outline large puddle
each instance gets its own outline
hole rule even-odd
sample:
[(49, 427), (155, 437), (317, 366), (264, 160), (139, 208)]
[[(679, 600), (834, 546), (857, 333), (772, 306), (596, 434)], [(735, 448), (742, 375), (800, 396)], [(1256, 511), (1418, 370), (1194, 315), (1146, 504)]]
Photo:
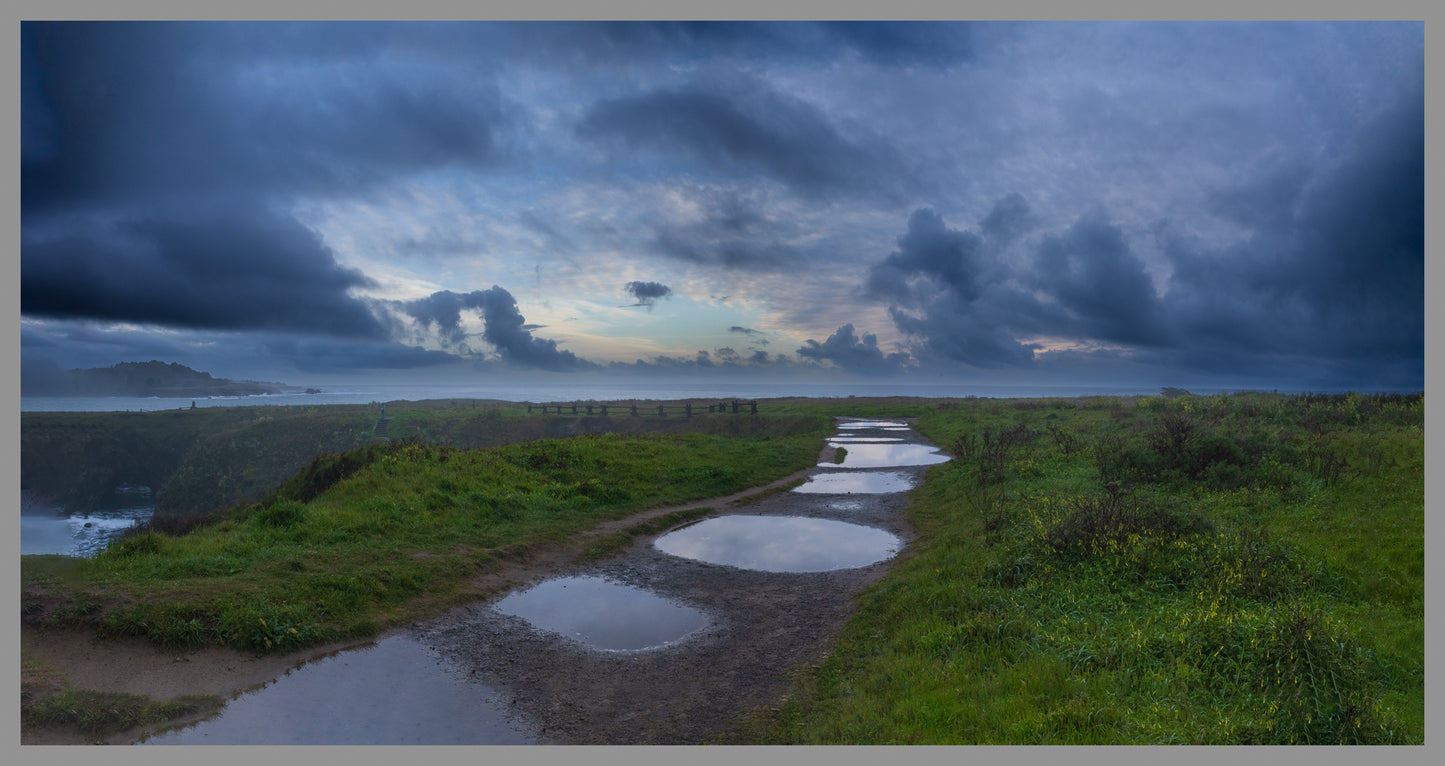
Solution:
[(535, 743), (533, 735), (509, 717), (507, 701), (491, 687), (466, 679), (456, 668), (413, 639), (400, 635), (384, 639), (369, 648), (345, 651), (295, 669), (258, 690), (241, 695), (229, 703), (218, 716), (185, 728), (157, 735), (139, 743), (162, 745), (471, 745)]
[(810, 476), (805, 483), (793, 489), (792, 492), (818, 494), (881, 494), (906, 491), (914, 488), (914, 480), (905, 474), (870, 471), (854, 471), (840, 470)]
[(910, 426), (907, 423), (894, 421), (847, 421), (839, 424), (839, 429), (848, 430), (879, 428), (888, 429), (909, 430)]
[(901, 540), (893, 534), (875, 528), (831, 520), (801, 517), (747, 516), (723, 516), (705, 520), (660, 537), (654, 543), (657, 548), (674, 556), (746, 569), (773, 572), (812, 572), (861, 567), (893, 557), (901, 547)]
[(820, 467), (865, 468), (896, 467), (930, 465), (949, 461), (950, 457), (927, 445), (913, 444), (877, 444), (855, 443), (846, 445), (846, 454), (842, 463), (820, 463)]
[(838, 444), (861, 443), (899, 443), (904, 441), (902, 437), (866, 436), (834, 436), (827, 439), (831, 443)]
[(640, 650), (659, 647), (678, 641), (706, 626), (709, 620), (703, 612), (665, 599), (640, 589), (618, 584), (596, 577), (580, 576), (554, 579), (502, 599), (494, 607), (497, 611), (522, 618), (539, 628), (557, 633), (594, 648), (615, 651)]

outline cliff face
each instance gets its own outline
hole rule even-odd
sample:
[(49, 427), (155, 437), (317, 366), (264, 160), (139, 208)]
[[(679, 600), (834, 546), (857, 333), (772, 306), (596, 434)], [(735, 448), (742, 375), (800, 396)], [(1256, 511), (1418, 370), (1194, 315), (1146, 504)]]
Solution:
[(280, 384), (213, 378), (209, 373), (195, 370), (177, 363), (153, 362), (133, 362), (121, 363), (109, 368), (76, 369), (49, 375), (43, 380), (33, 377), (22, 379), (22, 393), (30, 395), (73, 396), (202, 397), (207, 396), (238, 396), (281, 393), (285, 388)]

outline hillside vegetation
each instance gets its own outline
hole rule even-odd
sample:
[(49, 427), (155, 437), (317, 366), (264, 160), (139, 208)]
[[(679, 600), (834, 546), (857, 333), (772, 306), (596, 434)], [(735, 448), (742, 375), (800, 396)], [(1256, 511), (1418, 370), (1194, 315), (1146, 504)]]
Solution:
[(756, 716), (749, 742), (868, 744), (1235, 744), (1422, 743), (1424, 739), (1424, 496), (1423, 397), (1241, 395), (949, 402), (921, 414), (920, 430), (957, 457), (931, 469), (909, 512), (922, 538), (884, 580), (869, 590), (826, 663), (804, 677), (781, 711)]

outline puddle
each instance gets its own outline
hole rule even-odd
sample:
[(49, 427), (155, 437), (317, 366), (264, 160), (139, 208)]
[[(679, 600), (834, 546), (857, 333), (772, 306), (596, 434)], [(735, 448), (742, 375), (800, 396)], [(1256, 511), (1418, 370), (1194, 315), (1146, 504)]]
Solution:
[(829, 443), (895, 443), (905, 441), (900, 437), (871, 437), (849, 436), (835, 436), (828, 439)]
[(497, 611), (522, 618), (539, 628), (558, 633), (594, 648), (615, 651), (639, 650), (659, 647), (678, 641), (706, 626), (709, 621), (706, 614), (639, 589), (594, 577), (581, 576), (549, 580), (525, 591), (510, 595), (493, 606)]
[(909, 466), (931, 465), (948, 461), (950, 457), (937, 451), (933, 446), (916, 444), (851, 444), (846, 446), (846, 454), (843, 463), (820, 463), (819, 467), (864, 468), (897, 467)]
[(834, 471), (808, 477), (808, 481), (790, 491), (802, 493), (825, 494), (878, 494), (908, 491), (914, 487), (913, 479), (906, 474), (876, 472), (850, 471)]
[(861, 567), (890, 558), (901, 548), (901, 539), (881, 529), (830, 520), (801, 517), (751, 516), (723, 516), (705, 520), (660, 537), (653, 544), (659, 549), (674, 556), (746, 569), (774, 572), (812, 572)]
[(907, 430), (911, 427), (906, 423), (894, 421), (847, 421), (839, 424), (838, 428), (847, 430), (873, 428), (890, 428)]
[(449, 745), (532, 744), (536, 739), (509, 716), (507, 700), (492, 688), (465, 678), (455, 667), (412, 638), (399, 634), (362, 649), (345, 651), (295, 669), (258, 690), (244, 694), (231, 701), (218, 716), (188, 727), (153, 736), (137, 744), (172, 745)]

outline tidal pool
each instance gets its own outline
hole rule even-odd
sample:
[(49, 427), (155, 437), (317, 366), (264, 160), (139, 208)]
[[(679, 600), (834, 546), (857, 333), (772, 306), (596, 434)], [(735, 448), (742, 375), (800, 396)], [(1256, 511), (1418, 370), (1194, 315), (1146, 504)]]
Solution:
[(804, 484), (794, 488), (792, 492), (819, 494), (879, 494), (908, 491), (914, 487), (913, 479), (905, 474), (865, 471), (838, 470), (810, 476)]
[(892, 421), (847, 421), (839, 424), (838, 428), (849, 430), (856, 429), (879, 428), (893, 428), (906, 430), (910, 428), (907, 423)]
[(597, 577), (579, 576), (554, 579), (506, 597), (493, 606), (498, 612), (522, 618), (539, 628), (560, 634), (594, 648), (613, 651), (640, 650), (659, 647), (679, 641), (707, 625), (710, 621), (703, 612), (674, 602), (640, 589), (611, 582)]
[(893, 557), (902, 546), (899, 538), (883, 530), (844, 522), (804, 517), (744, 516), (733, 515), (707, 519), (658, 538), (653, 544), (665, 553), (683, 558), (753, 570), (773, 572), (812, 572), (861, 567)]
[(466, 678), (458, 669), (414, 639), (399, 634), (362, 649), (344, 651), (293, 670), (260, 689), (235, 697), (217, 716), (185, 728), (159, 734), (137, 744), (172, 745), (447, 745), (534, 744), (534, 736), (509, 714), (507, 700), (493, 688)]
[(819, 467), (864, 468), (897, 467), (938, 464), (950, 460), (949, 456), (941, 453), (932, 446), (917, 444), (859, 444), (846, 445), (846, 454), (842, 463), (820, 463)]
[(40, 504), (22, 491), (21, 504), (20, 555), (55, 554), (77, 557), (93, 556), (105, 547), (113, 537), (138, 522), (148, 520), (155, 510), (148, 495), (134, 498), (135, 507), (115, 507), (68, 515), (64, 508)]

